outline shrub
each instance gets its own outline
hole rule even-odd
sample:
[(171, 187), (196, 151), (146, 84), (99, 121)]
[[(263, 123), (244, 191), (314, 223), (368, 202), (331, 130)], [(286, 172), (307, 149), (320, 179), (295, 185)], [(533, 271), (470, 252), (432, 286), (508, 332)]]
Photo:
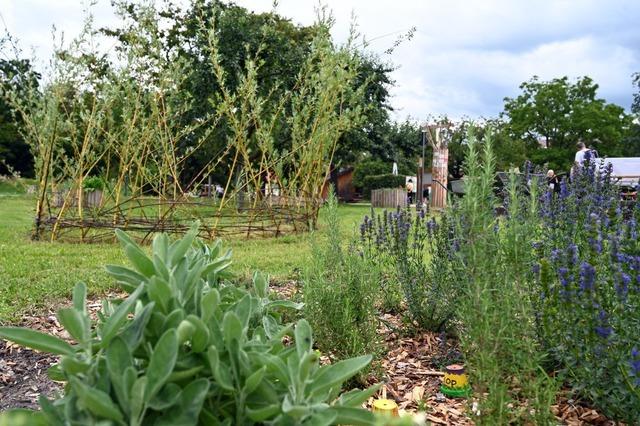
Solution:
[[(54, 425), (75, 424), (184, 425), (207, 424), (251, 424), (272, 422), (276, 424), (329, 423), (372, 424), (372, 414), (357, 407), (377, 390), (375, 386), (365, 391), (354, 390), (339, 396), (342, 383), (370, 363), (371, 356), (363, 356), (321, 367), (314, 349), (310, 325), (302, 319), (294, 326), (281, 324), (279, 311), (300, 306), (285, 300), (271, 301), (268, 297), (268, 278), (260, 274), (254, 274), (252, 289), (243, 289), (224, 280), (231, 254), (222, 254), (220, 243), (208, 247), (195, 239), (197, 230), (193, 229), (182, 239), (170, 245), (166, 234), (159, 235), (153, 240), (152, 255), (148, 256), (123, 232), (117, 234), (134, 269), (108, 265), (108, 271), (130, 295), (121, 302), (105, 301), (97, 323), (92, 327), (86, 307), (86, 286), (81, 283), (74, 288), (73, 307), (61, 309), (57, 315), (61, 323), (77, 343), (73, 344), (32, 330), (9, 327), (0, 328), (1, 337), (32, 348), (61, 355), (60, 363), (50, 369), (51, 378), (66, 381), (65, 396), (53, 402), (41, 396), (42, 413), (32, 413), (31, 425), (38, 421)], [(285, 345), (284, 336), (293, 341)]]
[(318, 346), (322, 351), (330, 352), (340, 358), (379, 352), (380, 344), (377, 329), (378, 322), (375, 304), (378, 288), (377, 282), (379, 278), (378, 271), (359, 256), (352, 246), (345, 250), (340, 232), (336, 198), (332, 190), (327, 205), (327, 241), (322, 243), (314, 243), (312, 260), (303, 273), (304, 316), (309, 320), (318, 337)]
[(387, 163), (381, 160), (377, 159), (370, 158), (362, 161), (357, 162), (354, 169), (353, 178), (353, 183), (355, 187), (360, 188), (364, 188), (364, 180), (367, 176), (378, 175), (382, 175), (390, 172), (390, 167)]
[(640, 217), (640, 208), (638, 204), (625, 207), (621, 202), (610, 172), (593, 164), (584, 169), (571, 181), (564, 183), (558, 196), (548, 193), (543, 199), (543, 219), (547, 232), (536, 242), (541, 260), (536, 267), (541, 288), (539, 325), (541, 339), (550, 354), (555, 367), (560, 367), (566, 379), (582, 397), (589, 399), (608, 416), (631, 423), (637, 422), (640, 411), (640, 362), (637, 330), (640, 326), (640, 246), (637, 233), (637, 224)]
[(545, 354), (538, 343), (535, 325), (535, 299), (537, 295), (531, 270), (534, 254), (530, 241), (540, 230), (537, 205), (536, 184), (532, 185), (530, 197), (526, 199), (515, 175), (511, 174), (505, 201), (508, 213), (504, 216), (497, 216), (494, 209), (498, 202), (493, 193), (495, 159), (493, 155), (491, 135), (486, 136), (481, 159), (477, 147), (477, 141), (474, 134), (470, 133), (465, 168), (466, 193), (459, 203), (452, 207), (456, 238), (460, 243), (454, 259), (464, 266), (465, 273), (458, 276), (462, 280), (457, 284), (464, 290), (457, 311), (461, 323), (460, 340), (479, 403), (480, 416), (476, 418), (476, 424), (552, 424), (551, 405), (555, 398), (556, 384), (541, 367)]
[(92, 176), (84, 179), (83, 182), (83, 189), (86, 191), (90, 191), (103, 190), (106, 186), (104, 179), (98, 176)]
[(411, 322), (422, 329), (441, 331), (446, 330), (453, 320), (458, 298), (461, 290), (456, 277), (455, 263), (451, 261), (452, 252), (455, 248), (453, 244), (450, 221), (444, 213), (438, 221), (434, 216), (429, 216), (422, 209), (414, 216), (409, 209), (404, 210), (398, 209), (394, 212), (385, 212), (381, 215), (375, 215), (373, 211), (370, 219), (367, 215), (360, 226), (362, 249), (365, 257), (381, 265), (386, 265), (389, 261), (394, 281), (401, 290)]
[(535, 253), (528, 243), (540, 229), (535, 184), (530, 198), (523, 198), (524, 191), (512, 176), (506, 195), (507, 217), (497, 217), (493, 211), (498, 202), (493, 191), (495, 165), (490, 138), (486, 141), (483, 161), (479, 158), (476, 140), (471, 133), (465, 174), (468, 187), (465, 197), (454, 203), (437, 218), (419, 210), (415, 216), (409, 209), (390, 212), (370, 219), (366, 217), (360, 228), (365, 257), (373, 259), (392, 259), (405, 298), (407, 311), (413, 323), (420, 327), (436, 331), (447, 330), (455, 331), (459, 337), (479, 404), (480, 416), (474, 419), (480, 424), (536, 423), (547, 424), (551, 419), (550, 407), (555, 396), (555, 383), (540, 367), (545, 354), (536, 340), (534, 298), (537, 294), (531, 269)]
[(384, 174), (382, 175), (374, 175), (366, 176), (363, 180), (363, 193), (366, 197), (370, 197), (371, 191), (375, 189), (405, 187), (405, 176), (396, 175), (390, 174)]

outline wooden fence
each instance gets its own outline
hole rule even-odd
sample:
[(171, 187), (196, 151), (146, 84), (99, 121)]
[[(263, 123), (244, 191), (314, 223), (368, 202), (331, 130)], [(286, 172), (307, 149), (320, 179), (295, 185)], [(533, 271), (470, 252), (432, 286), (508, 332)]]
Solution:
[(405, 189), (401, 188), (387, 188), (383, 189), (372, 190), (371, 195), (371, 202), (373, 207), (397, 208), (398, 206), (402, 208), (407, 207), (407, 193)]

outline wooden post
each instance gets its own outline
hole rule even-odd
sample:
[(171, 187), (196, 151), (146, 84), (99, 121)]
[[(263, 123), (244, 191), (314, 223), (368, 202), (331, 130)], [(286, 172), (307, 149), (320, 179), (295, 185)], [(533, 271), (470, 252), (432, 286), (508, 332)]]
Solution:
[(433, 181), (431, 195), (431, 207), (441, 209), (446, 207), (447, 196), (448, 160), (448, 140), (442, 134), (442, 126), (427, 126), (428, 134), (430, 143), (433, 149), (432, 180)]
[(418, 174), (417, 179), (416, 198), (416, 202), (415, 202), (417, 206), (421, 206), (424, 201), (422, 194), (423, 194), (422, 190), (423, 184), (424, 186), (423, 179), (424, 173), (423, 156), (418, 161)]

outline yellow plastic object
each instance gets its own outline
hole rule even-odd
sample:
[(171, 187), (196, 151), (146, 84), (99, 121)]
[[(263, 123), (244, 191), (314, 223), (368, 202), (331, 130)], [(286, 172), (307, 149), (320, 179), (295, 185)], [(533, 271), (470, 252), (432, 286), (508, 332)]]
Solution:
[(463, 366), (454, 364), (446, 367), (446, 372), (444, 376), (443, 383), (446, 386), (453, 389), (461, 389), (465, 388), (468, 384), (468, 380)]
[(392, 400), (386, 399), (378, 399), (373, 402), (373, 412), (383, 413), (394, 417), (398, 417), (399, 413), (398, 412), (398, 406), (396, 402)]
[(464, 366), (455, 364), (446, 367), (446, 371), (441, 386), (441, 392), (450, 397), (463, 397), (469, 395), (471, 389), (469, 385), (467, 376), (465, 371)]

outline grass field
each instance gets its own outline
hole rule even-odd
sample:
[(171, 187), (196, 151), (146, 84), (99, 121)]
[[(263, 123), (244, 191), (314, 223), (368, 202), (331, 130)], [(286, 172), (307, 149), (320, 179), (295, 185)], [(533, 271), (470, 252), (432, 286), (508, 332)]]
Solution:
[[(83, 244), (36, 242), (30, 240), (35, 208), (35, 199), (7, 185), (0, 187), (0, 324), (19, 321), (22, 314), (39, 312), (67, 298), (76, 282), (85, 281), (92, 295), (99, 295), (116, 286), (104, 271), (104, 264), (125, 264), (119, 244)], [(225, 241), (225, 245), (233, 250), (234, 272), (240, 276), (249, 275), (257, 269), (267, 272), (280, 281), (296, 277), (296, 271), (307, 261), (311, 250), (310, 243), (312, 236), (308, 234), (301, 234), (272, 239), (236, 239)], [(340, 209), (341, 229), (345, 236), (352, 237), (361, 218), (370, 211), (368, 205), (342, 205)], [(322, 238), (324, 225), (322, 211), (316, 238)]]

